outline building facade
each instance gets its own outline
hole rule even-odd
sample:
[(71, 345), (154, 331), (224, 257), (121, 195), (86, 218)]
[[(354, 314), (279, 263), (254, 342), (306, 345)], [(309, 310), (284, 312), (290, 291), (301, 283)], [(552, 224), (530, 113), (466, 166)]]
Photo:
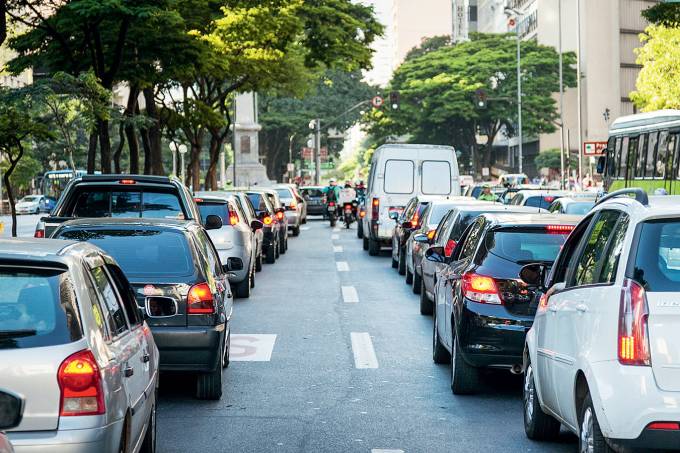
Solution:
[(451, 35), (453, 31), (453, 13), (452, 0), (393, 0), (393, 12), (392, 37), (394, 48), (393, 69), (397, 68), (404, 60), (410, 50), (420, 45), (425, 38), (444, 35)]

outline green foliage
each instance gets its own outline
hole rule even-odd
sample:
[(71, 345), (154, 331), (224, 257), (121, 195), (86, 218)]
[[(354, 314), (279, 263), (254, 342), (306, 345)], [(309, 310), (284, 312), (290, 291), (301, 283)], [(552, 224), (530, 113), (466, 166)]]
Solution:
[[(27, 193), (31, 187), (31, 183), (37, 175), (43, 174), (44, 169), (41, 162), (29, 155), (25, 155), (19, 162), (13, 172), (11, 178), (13, 188), (17, 190), (18, 193)], [(10, 161), (2, 161), (0, 164), (0, 172), (4, 174), (10, 167)]]
[(651, 6), (642, 12), (642, 16), (651, 23), (671, 27), (676, 27), (680, 26), (680, 3), (658, 3)]
[(667, 27), (663, 25), (650, 25), (641, 37), (644, 46), (636, 50), (638, 64), (642, 65), (636, 84), (636, 90), (629, 95), (640, 111), (652, 111), (662, 109), (675, 109), (680, 108), (680, 70), (676, 64), (680, 56), (680, 28), (672, 27)]
[(561, 167), (561, 149), (549, 149), (541, 152), (535, 157), (535, 164), (537, 168), (560, 169)]
[(447, 46), (451, 44), (451, 35), (444, 35), (442, 36), (438, 36), (427, 38), (418, 46), (410, 50), (405, 57), (405, 61), (412, 60), (432, 51), (436, 50), (442, 47)]

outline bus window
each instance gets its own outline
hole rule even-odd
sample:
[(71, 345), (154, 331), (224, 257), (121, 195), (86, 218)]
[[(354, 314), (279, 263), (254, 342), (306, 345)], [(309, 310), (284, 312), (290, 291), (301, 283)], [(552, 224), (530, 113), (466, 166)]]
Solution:
[(654, 177), (655, 163), (655, 158), (658, 141), (659, 132), (651, 132), (648, 137), (647, 154), (645, 164), (645, 168), (644, 177), (650, 178)]
[(626, 180), (630, 179), (634, 179), (635, 170), (636, 164), (636, 157), (637, 151), (639, 147), (638, 145), (641, 137), (630, 137), (629, 142), (626, 162), (626, 166), (622, 168), (622, 175)]
[(666, 172), (666, 162), (668, 159), (672, 159), (672, 154), (669, 154), (669, 142), (671, 138), (667, 131), (661, 131), (659, 136), (658, 143), (658, 150), (657, 157), (655, 161), (655, 168), (654, 177), (661, 178), (665, 178)]
[(645, 160), (647, 156), (646, 148), (649, 143), (649, 134), (642, 134), (639, 139), (639, 146), (636, 155), (635, 177), (640, 178), (644, 177), (645, 167)]
[(617, 159), (618, 167), (616, 177), (625, 179), (626, 175), (626, 171), (628, 154), (629, 142), (629, 137), (624, 136), (617, 146)]

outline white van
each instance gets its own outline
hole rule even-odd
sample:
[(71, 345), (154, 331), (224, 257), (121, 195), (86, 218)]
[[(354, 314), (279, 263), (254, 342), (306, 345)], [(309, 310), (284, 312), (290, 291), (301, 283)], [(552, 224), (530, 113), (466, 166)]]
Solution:
[(447, 146), (387, 144), (377, 149), (373, 156), (369, 175), (366, 200), (366, 215), (364, 219), (364, 248), (368, 250), (370, 255), (377, 255), (382, 245), (390, 245), (395, 221), (389, 217), (391, 211), (401, 212), (409, 200), (415, 196), (460, 196), (460, 178), (455, 149)]

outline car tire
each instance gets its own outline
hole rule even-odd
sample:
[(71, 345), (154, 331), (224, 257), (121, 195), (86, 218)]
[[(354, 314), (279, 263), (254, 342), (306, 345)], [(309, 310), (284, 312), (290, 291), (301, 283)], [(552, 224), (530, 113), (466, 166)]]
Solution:
[(251, 289), (252, 272), (249, 272), (247, 277), (242, 281), (234, 285), (233, 286), (234, 290), (233, 290), (235, 297), (245, 299), (250, 297)]
[(152, 407), (147, 424), (147, 429), (143, 440), (140, 449), (140, 453), (155, 453), (156, 449), (156, 407), (158, 399), (156, 395), (156, 399)]
[(553, 417), (543, 411), (539, 402), (535, 384), (535, 378), (532, 364), (529, 362), (525, 371), (523, 391), (524, 415), (524, 426), (526, 435), (529, 439), (541, 441), (555, 440), (559, 434), (561, 424)]
[(285, 238), (279, 241), (279, 254), (282, 255), (286, 253), (286, 249)]
[(438, 364), (445, 364), (450, 363), (450, 354), (446, 349), (441, 342), (437, 329), (437, 325), (436, 314), (433, 318), (433, 361)]
[(121, 436), (119, 443), (118, 452), (121, 453), (126, 453), (128, 452), (127, 437), (128, 439), (129, 421), (127, 417), (126, 417), (123, 424)]
[(365, 250), (365, 251), (369, 250), (369, 239), (365, 236), (364, 235), (362, 243), (363, 241), (362, 247), (363, 245), (363, 250)]
[(297, 226), (292, 229), (292, 233), (294, 237), (298, 237), (300, 234), (300, 226)]
[(255, 288), (255, 283), (256, 285), (255, 279), (256, 273), (255, 268), (253, 265), (251, 272), (251, 276), (250, 287), (251, 289)]
[(477, 393), (479, 386), (479, 369), (468, 364), (463, 358), (457, 336), (454, 336), (451, 358), (451, 389), (454, 395), (467, 395)]
[(229, 328), (229, 334), (228, 332), (226, 343), (227, 341), (226, 347), (224, 352), (224, 356), (222, 364), (223, 369), (224, 368), (228, 368), (230, 364), (230, 347), (231, 331)]
[(287, 252), (289, 247), (288, 241), (288, 237), (286, 236), (284, 244), (285, 245), (284, 250), (284, 254), (286, 250)]
[(370, 256), (378, 256), (380, 252), (380, 245), (379, 241), (371, 239), (369, 239), (369, 246), (368, 251)]
[(261, 252), (257, 257), (256, 259), (255, 268), (256, 272), (261, 272), (263, 268), (263, 257)]
[(266, 263), (269, 264), (274, 264), (276, 260), (276, 246), (277, 248), (276, 242), (268, 247), (266, 255)]
[(422, 277), (418, 274), (417, 270), (414, 270), (413, 277), (413, 283), (412, 290), (414, 294), (419, 295), (421, 292), (422, 281)]
[(398, 261), (398, 271), (399, 275), (405, 275), (406, 273), (405, 251), (403, 248), (399, 250)]
[(420, 311), (421, 315), (433, 315), (433, 304), (427, 295), (424, 282), (420, 277)]
[(405, 282), (407, 285), (411, 285), (413, 284), (414, 276), (412, 272), (408, 269), (408, 266), (406, 266), (405, 277)]
[(391, 267), (395, 269), (399, 268), (398, 267), (398, 261), (393, 258), (395, 257), (392, 257), (391, 260)]
[(277, 260), (280, 256), (280, 243), (281, 242), (277, 241), (274, 247), (275, 251), (275, 257)]
[(220, 357), (220, 362), (213, 372), (200, 374), (197, 376), (196, 397), (201, 400), (220, 400), (222, 395), (222, 378), (223, 368), (222, 364), (224, 360), (223, 357)]
[[(587, 394), (582, 407), (579, 419), (580, 428), (579, 429), (579, 451), (591, 451), (594, 453), (610, 453), (614, 451), (608, 444), (604, 436), (601, 431), (594, 408), (591, 396)], [(592, 450), (587, 447), (592, 445)]]
[(364, 238), (363, 229), (363, 225), (360, 219), (357, 224), (357, 237), (358, 239), (362, 239)]

